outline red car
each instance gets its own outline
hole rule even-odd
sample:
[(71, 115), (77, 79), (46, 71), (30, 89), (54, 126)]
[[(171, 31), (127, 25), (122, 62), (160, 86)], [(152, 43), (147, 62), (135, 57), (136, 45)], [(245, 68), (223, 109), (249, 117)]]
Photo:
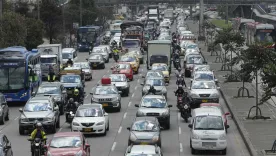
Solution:
[(120, 62), (116, 64), (112, 67), (111, 66), (112, 74), (125, 74), (127, 78), (131, 81), (133, 80), (133, 71), (129, 63), (127, 62)]
[(231, 114), (228, 112), (224, 113), (223, 110), (222, 106), (218, 103), (202, 103), (201, 102), (200, 107), (216, 107), (221, 110), (223, 115), (224, 123), (225, 126), (228, 125), (228, 121), (227, 116)]
[(64, 155), (69, 156), (73, 155), (84, 156), (90, 156), (90, 146), (85, 138), (81, 132), (57, 132), (59, 133), (55, 133), (51, 141), (45, 146), (46, 150), (46, 151), (45, 155), (50, 156), (59, 156)]

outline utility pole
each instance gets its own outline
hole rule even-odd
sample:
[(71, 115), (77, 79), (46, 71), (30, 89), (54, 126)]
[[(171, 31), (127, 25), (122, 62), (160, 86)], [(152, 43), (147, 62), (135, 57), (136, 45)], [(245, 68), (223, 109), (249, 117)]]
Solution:
[(228, 24), (229, 16), (229, 11), (228, 8), (229, 10), (229, 5), (227, 3), (226, 5), (226, 17), (225, 24)]
[(40, 20), (40, 0), (37, 0), (37, 12), (38, 20)]
[(80, 24), (78, 25), (82, 26), (82, 0), (80, 0), (80, 7), (79, 5), (80, 9), (79, 7), (80, 13)]
[(204, 36), (203, 31), (204, 16), (204, 0), (200, 0), (200, 12), (199, 27), (199, 37), (200, 37)]
[[(64, 16), (65, 8), (64, 6), (65, 0), (62, 0), (62, 12), (63, 26), (63, 36), (65, 37), (66, 34), (65, 29), (65, 14)], [(65, 46), (66, 44), (66, 38), (65, 40)], [(70, 37), (71, 37), (71, 36), (70, 35)]]

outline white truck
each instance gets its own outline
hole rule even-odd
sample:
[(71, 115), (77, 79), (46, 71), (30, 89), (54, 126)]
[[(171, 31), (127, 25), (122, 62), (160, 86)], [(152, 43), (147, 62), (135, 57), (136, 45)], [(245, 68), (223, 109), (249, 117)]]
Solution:
[(156, 5), (152, 5), (148, 6), (148, 19), (154, 19), (158, 24), (159, 22), (159, 7)]
[(37, 47), (38, 51), (41, 55), (40, 61), (41, 61), (42, 79), (47, 79), (50, 67), (51, 68), (53, 68), (54, 72), (56, 77), (59, 78), (60, 72), (62, 68), (62, 45), (60, 44), (42, 44)]
[(172, 64), (171, 56), (172, 52), (171, 41), (169, 40), (150, 40), (152, 41), (148, 41), (147, 59), (147, 69), (150, 70), (152, 65), (152, 64), (157, 63), (164, 63), (168, 65), (169, 69), (169, 73), (171, 73), (171, 62)]

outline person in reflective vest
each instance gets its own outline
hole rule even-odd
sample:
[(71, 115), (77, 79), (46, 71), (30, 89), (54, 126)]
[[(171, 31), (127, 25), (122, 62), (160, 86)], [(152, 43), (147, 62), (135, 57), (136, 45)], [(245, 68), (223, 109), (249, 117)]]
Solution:
[(54, 82), (56, 77), (53, 69), (51, 68), (49, 69), (48, 78), (48, 82)]
[(74, 101), (80, 102), (80, 94), (79, 96), (80, 92), (79, 94), (79, 89), (75, 88), (74, 91), (73, 95), (74, 93)]

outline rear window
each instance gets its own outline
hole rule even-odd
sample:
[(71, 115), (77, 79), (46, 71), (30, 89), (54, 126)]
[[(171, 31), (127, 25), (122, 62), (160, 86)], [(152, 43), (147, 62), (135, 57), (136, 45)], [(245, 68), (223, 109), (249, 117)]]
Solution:
[(168, 57), (166, 56), (154, 55), (150, 57), (150, 62), (151, 64), (156, 63), (166, 63), (167, 65), (168, 61)]

